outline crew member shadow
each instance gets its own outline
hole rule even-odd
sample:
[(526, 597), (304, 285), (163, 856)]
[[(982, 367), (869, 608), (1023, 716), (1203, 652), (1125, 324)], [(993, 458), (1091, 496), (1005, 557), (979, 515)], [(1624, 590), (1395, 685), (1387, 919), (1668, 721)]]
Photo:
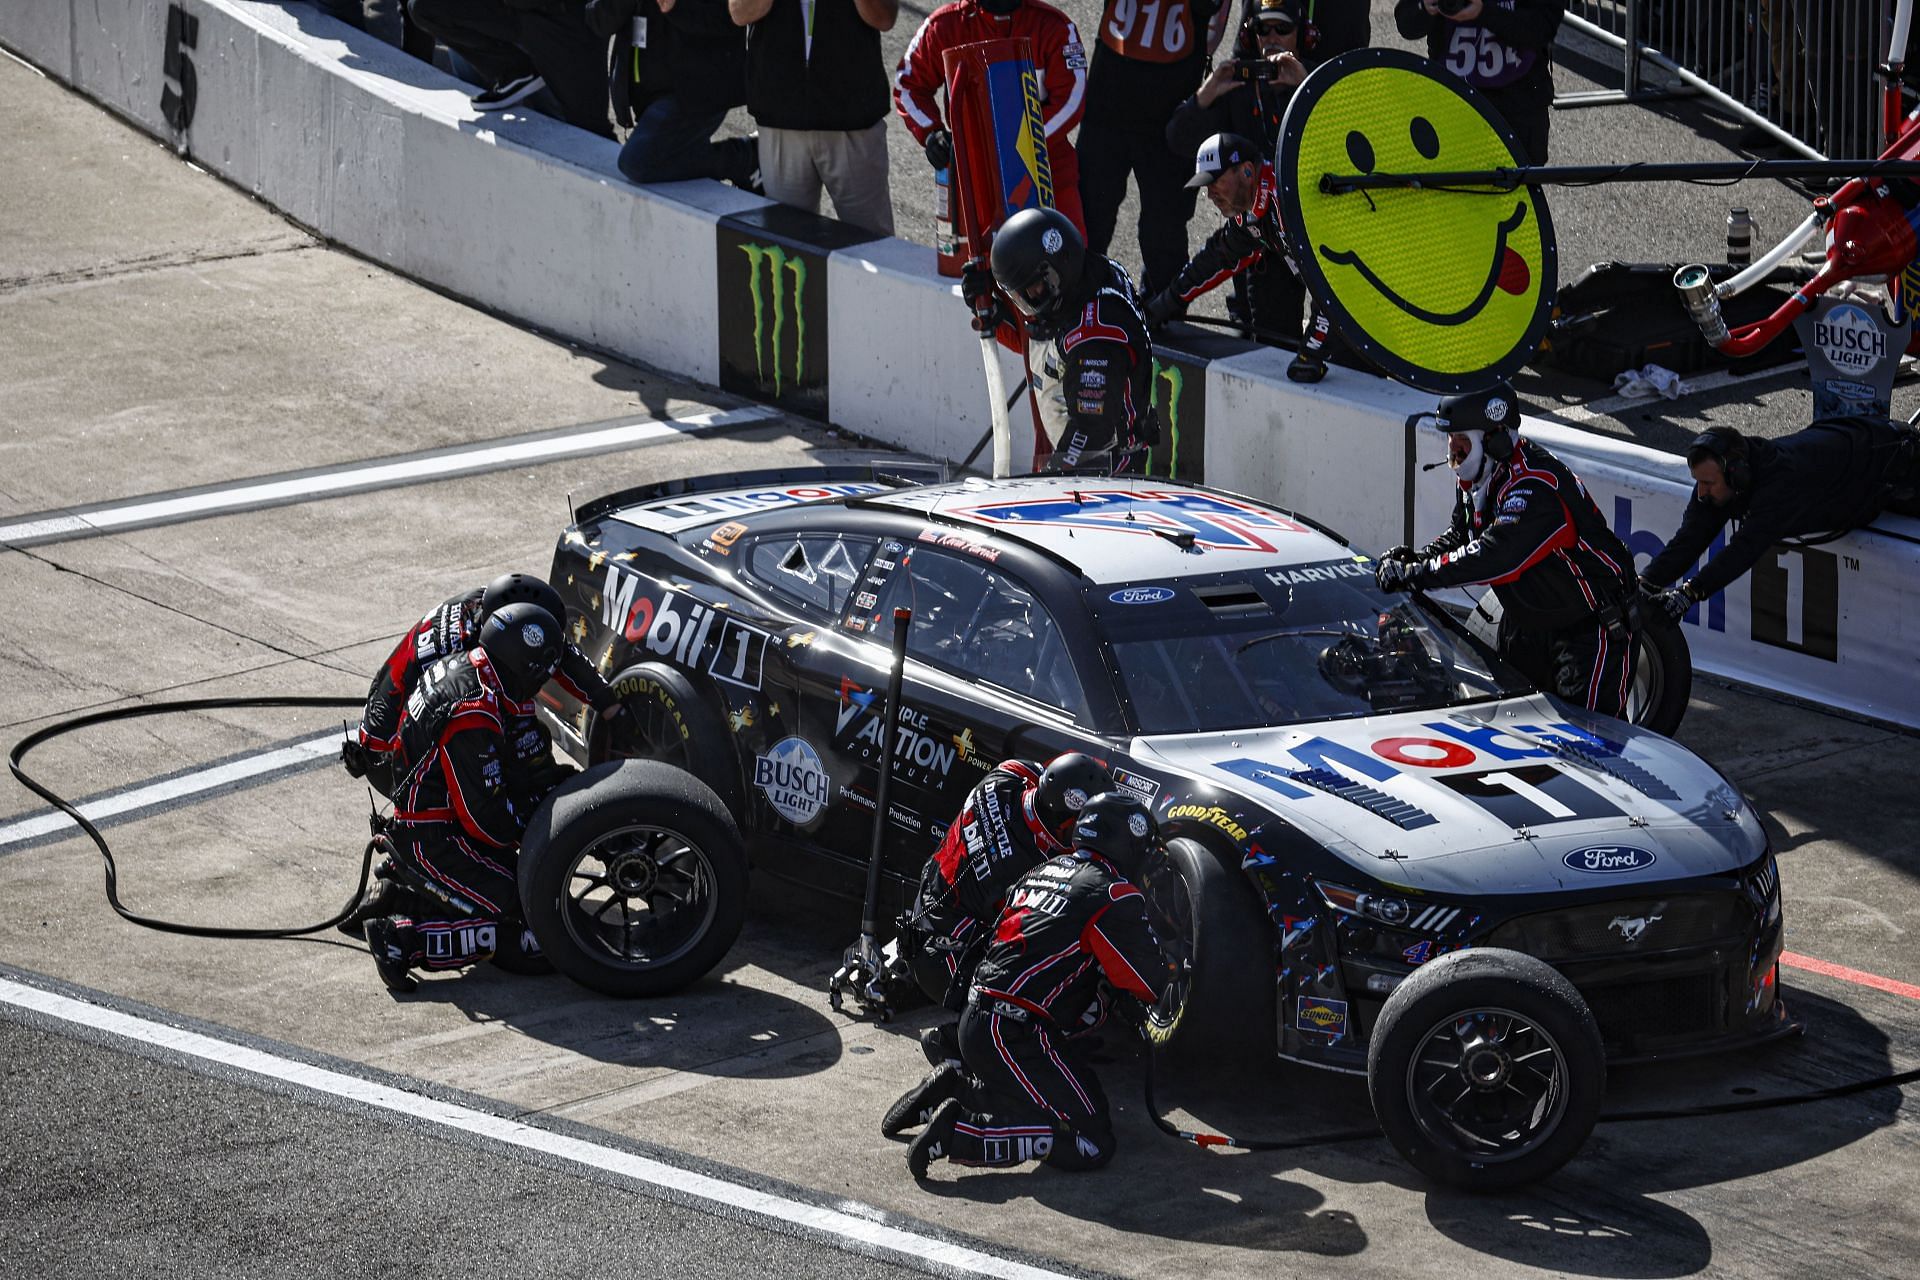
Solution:
[[(1670, 1201), (1675, 1192), (1694, 1191), (1787, 1169), (1843, 1148), (1892, 1123), (1903, 1099), (1897, 1089), (1885, 1089), (1789, 1109), (1651, 1122), (1609, 1123), (1607, 1114), (1678, 1109), (1797, 1094), (1891, 1073), (1888, 1035), (1846, 1005), (1798, 990), (1787, 993), (1789, 1008), (1807, 1026), (1807, 1034), (1739, 1054), (1615, 1069), (1610, 1075), (1601, 1124), (1568, 1166), (1537, 1186), (1517, 1192), (1483, 1196), (1435, 1186), (1404, 1164), (1383, 1140), (1373, 1152), (1386, 1160), (1383, 1180), (1424, 1193), (1428, 1223), (1445, 1237), (1478, 1253), (1563, 1274), (1634, 1279), (1696, 1275), (1714, 1262), (1713, 1236), (1707, 1225)], [(1339, 1178), (1347, 1161), (1331, 1154), (1315, 1154), (1311, 1167)], [(1736, 1221), (1745, 1211), (1730, 1205)]]

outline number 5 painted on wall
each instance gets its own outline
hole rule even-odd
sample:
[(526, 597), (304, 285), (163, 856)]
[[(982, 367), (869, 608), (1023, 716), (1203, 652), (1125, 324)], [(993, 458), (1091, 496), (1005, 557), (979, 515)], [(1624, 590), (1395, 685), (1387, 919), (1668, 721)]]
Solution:
[(198, 19), (177, 4), (169, 6), (165, 34), (163, 69), (165, 77), (180, 87), (176, 90), (173, 83), (164, 84), (161, 105), (163, 116), (176, 135), (183, 135), (192, 122), (197, 96), (197, 80), (195, 68), (185, 51), (197, 46)]

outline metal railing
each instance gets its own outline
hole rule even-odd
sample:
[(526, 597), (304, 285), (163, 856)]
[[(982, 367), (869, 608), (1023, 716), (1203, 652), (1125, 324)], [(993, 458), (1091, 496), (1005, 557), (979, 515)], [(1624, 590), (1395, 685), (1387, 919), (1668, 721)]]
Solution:
[(1792, 150), (1813, 158), (1854, 158), (1877, 155), (1881, 149), (1881, 85), (1875, 71), (1885, 55), (1895, 0), (1566, 0), (1566, 26), (1622, 51), (1623, 88), (1617, 91), (1559, 96), (1558, 105), (1575, 106), (1692, 93), (1711, 99), (1723, 110), (1766, 132)]

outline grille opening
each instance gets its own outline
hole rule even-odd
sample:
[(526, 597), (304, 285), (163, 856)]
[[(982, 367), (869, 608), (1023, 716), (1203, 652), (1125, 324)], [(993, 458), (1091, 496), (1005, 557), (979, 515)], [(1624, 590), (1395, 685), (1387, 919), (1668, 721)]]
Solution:
[(1192, 589), (1195, 596), (1211, 611), (1217, 614), (1238, 615), (1260, 612), (1271, 612), (1271, 606), (1254, 588), (1238, 584), (1225, 584), (1214, 586), (1199, 586)]

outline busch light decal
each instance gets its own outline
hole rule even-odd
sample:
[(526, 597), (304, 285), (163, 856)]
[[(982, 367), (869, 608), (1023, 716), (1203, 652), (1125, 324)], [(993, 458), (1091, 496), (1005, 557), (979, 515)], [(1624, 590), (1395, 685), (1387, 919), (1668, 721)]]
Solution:
[(1114, 591), (1108, 597), (1110, 602), (1123, 605), (1146, 605), (1163, 603), (1174, 598), (1177, 594), (1174, 589), (1165, 587), (1129, 587)]
[(788, 737), (774, 744), (766, 753), (755, 756), (754, 783), (778, 814), (795, 825), (805, 825), (817, 817), (828, 801), (832, 781), (817, 752), (808, 742), (798, 737)]
[(1612, 845), (1595, 845), (1574, 850), (1563, 857), (1563, 862), (1570, 870), (1595, 874), (1618, 874), (1639, 871), (1651, 867), (1658, 860), (1653, 852), (1635, 847)]

